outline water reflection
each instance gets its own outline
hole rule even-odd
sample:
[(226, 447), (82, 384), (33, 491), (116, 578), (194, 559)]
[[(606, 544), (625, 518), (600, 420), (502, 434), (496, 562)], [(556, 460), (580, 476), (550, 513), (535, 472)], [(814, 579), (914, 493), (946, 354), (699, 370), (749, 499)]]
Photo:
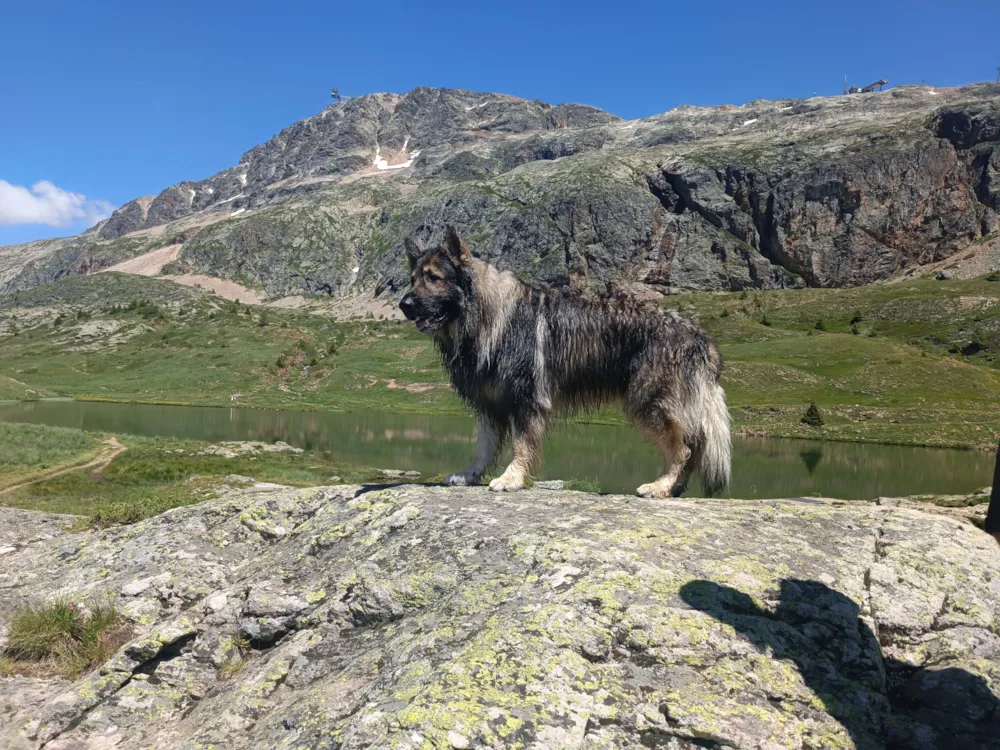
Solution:
[[(98, 431), (214, 441), (231, 440), (282, 440), (304, 449), (330, 451), (341, 461), (385, 468), (415, 469), (428, 476), (463, 468), (471, 458), (475, 441), (475, 421), (469, 417), (253, 410), (232, 408), (207, 408), (59, 401), (0, 404), (0, 420), (36, 422)], [(990, 483), (993, 456), (983, 453), (908, 447), (747, 438), (734, 443), (734, 497), (823, 496), (854, 499), (925, 493), (967, 493)], [(629, 427), (557, 423), (546, 441), (542, 478), (588, 478), (598, 480), (603, 492), (629, 492), (654, 476), (662, 463), (654, 450)]]

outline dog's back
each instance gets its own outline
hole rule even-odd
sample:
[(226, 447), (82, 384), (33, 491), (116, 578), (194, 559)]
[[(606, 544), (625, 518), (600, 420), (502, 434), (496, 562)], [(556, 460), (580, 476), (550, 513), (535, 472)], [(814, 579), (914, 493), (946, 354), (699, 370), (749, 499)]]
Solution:
[(449, 484), (474, 484), (496, 458), (507, 436), (513, 434), (514, 460), (490, 486), (495, 490), (520, 489), (538, 456), (550, 414), (597, 407), (608, 402), (621, 402), (631, 420), (664, 455), (665, 466), (659, 479), (636, 490), (641, 496), (666, 497), (684, 487), (693, 468), (700, 469), (706, 491), (716, 492), (728, 484), (730, 473), (730, 432), (724, 392), (718, 383), (723, 363), (714, 343), (693, 321), (623, 295), (601, 297), (532, 288), (474, 257), (452, 229), (438, 249), (424, 250), (411, 241), (407, 246), (415, 286), (400, 302), (405, 314), (424, 332), (433, 334), (456, 392), (479, 413), (479, 437), (476, 460), (466, 471), (448, 476)]
[(701, 472), (706, 492), (716, 493), (729, 483), (731, 458), (729, 421), (724, 392), (719, 384), (723, 361), (713, 341), (693, 320), (623, 295), (593, 298), (569, 294), (554, 296), (540, 306), (547, 328), (546, 368), (550, 397), (556, 410), (570, 411), (591, 408), (615, 401), (621, 403), (630, 419), (656, 444), (665, 448), (662, 436), (674, 422), (683, 434), (681, 440), (690, 452), (692, 466), (683, 475), (683, 485), (695, 463)]

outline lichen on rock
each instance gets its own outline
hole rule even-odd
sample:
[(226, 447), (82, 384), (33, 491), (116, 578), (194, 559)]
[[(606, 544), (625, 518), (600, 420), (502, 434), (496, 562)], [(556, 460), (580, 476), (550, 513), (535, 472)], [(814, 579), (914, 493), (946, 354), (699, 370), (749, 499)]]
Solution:
[(968, 524), (905, 507), (809, 501), (645, 500), (553, 490), (527, 490), (498, 497), (482, 489), (423, 486), (227, 489), (220, 497), (124, 527), (38, 539), (7, 554), (0, 578), (0, 617), (24, 596), (111, 596), (134, 621), (137, 636), (101, 667), (73, 684), (19, 677), (0, 679), (0, 747), (377, 748), (853, 748), (993, 747), (1000, 735), (1000, 632), (1000, 552), (989, 537)]

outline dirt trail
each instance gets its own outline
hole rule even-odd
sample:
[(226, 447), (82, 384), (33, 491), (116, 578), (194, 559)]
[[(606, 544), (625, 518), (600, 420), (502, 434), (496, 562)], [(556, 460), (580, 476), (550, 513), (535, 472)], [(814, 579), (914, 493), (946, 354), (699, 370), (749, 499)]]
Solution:
[(127, 446), (120, 443), (114, 436), (104, 442), (106, 449), (95, 458), (88, 463), (66, 467), (43, 475), (22, 483), (0, 490), (0, 495), (7, 494), (19, 489), (46, 481), (71, 472), (87, 469), (103, 469), (115, 458), (127, 450)]

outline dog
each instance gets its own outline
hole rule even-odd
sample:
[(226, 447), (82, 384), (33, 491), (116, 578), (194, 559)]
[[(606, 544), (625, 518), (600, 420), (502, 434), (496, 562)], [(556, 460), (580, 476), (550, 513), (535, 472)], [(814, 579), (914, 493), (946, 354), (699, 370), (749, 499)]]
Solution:
[(497, 459), (508, 437), (513, 441), (513, 458), (505, 470), (488, 485), (493, 492), (521, 490), (540, 458), (541, 445), (550, 417), (619, 402), (632, 422), (665, 457), (661, 476), (635, 490), (640, 497), (663, 498), (682, 494), (694, 469), (699, 470), (706, 494), (718, 493), (729, 484), (731, 469), (730, 418), (720, 380), (723, 363), (714, 341), (692, 320), (624, 295), (601, 296), (539, 289), (523, 283), (512, 274), (473, 257), (455, 228), (448, 227), (441, 245), (426, 249), (408, 237), (404, 243), (411, 270), (411, 288), (399, 302), (403, 314), (424, 334), (432, 335), (455, 392), (478, 414), (477, 454), (467, 470), (447, 475), (445, 485), (476, 485)]

